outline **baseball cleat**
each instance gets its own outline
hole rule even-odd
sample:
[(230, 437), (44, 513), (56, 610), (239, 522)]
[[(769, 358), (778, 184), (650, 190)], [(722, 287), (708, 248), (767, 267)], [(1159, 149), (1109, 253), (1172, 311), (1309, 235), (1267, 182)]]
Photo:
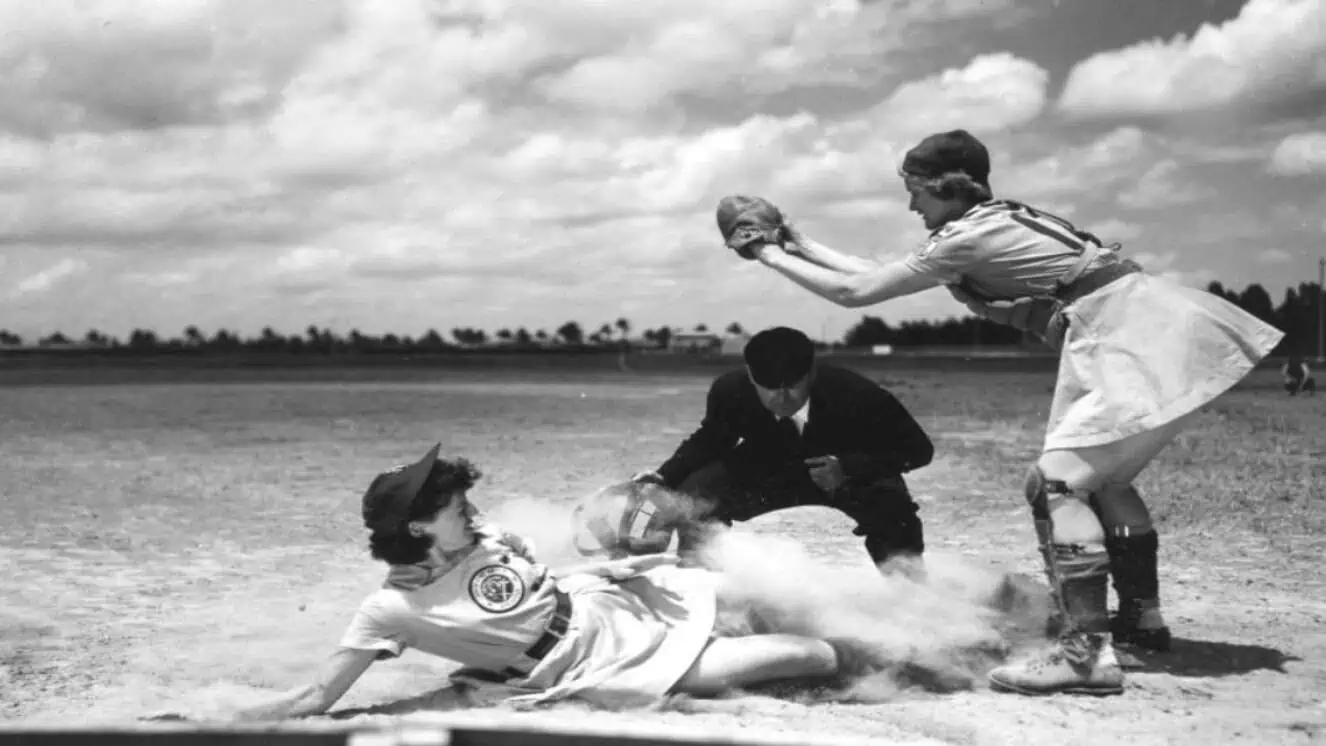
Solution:
[(1109, 639), (1103, 635), (1078, 635), (1057, 641), (1050, 647), (1024, 660), (994, 669), (988, 676), (990, 687), (996, 691), (1035, 696), (1058, 694), (1081, 694), (1099, 696), (1117, 695), (1123, 692), (1124, 675)]

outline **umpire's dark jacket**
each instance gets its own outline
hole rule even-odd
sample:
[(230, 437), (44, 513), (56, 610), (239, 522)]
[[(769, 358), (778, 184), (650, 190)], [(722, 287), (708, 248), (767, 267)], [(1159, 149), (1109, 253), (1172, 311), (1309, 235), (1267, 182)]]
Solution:
[(801, 437), (801, 450), (794, 453), (781, 436), (775, 416), (764, 407), (744, 368), (720, 375), (711, 386), (701, 426), (681, 443), (672, 457), (657, 470), (667, 487), (675, 489), (691, 474), (712, 461), (732, 457), (740, 441), (740, 460), (749, 468), (761, 463), (771, 472), (792, 462), (815, 456), (834, 455), (840, 460), (849, 486), (867, 484), (882, 477), (897, 476), (929, 464), (934, 454), (931, 440), (902, 404), (890, 393), (866, 377), (847, 369), (819, 363), (810, 390), (808, 419)]

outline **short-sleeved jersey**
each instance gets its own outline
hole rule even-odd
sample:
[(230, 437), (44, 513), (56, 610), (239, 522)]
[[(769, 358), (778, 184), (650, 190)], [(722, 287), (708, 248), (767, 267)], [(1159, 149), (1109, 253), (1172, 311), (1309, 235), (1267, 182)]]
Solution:
[(1105, 247), (1094, 235), (1078, 229), (1066, 220), (1014, 201), (998, 200), (979, 204), (963, 216), (934, 231), (925, 245), (906, 258), (906, 265), (916, 273), (939, 280), (946, 284), (961, 284), (969, 291), (988, 300), (1009, 300), (1033, 296), (1048, 296), (1056, 290), (1056, 283), (1075, 266), (1086, 250), (1101, 250), (1085, 269), (1089, 271), (1119, 260), (1112, 247)]
[[(555, 605), (555, 581), (546, 568), (527, 559), (500, 534), (481, 536), (472, 549), (444, 566), (434, 563), (393, 569), (384, 587), (365, 598), (342, 637), (341, 647), (380, 651), (380, 657), (397, 657), (408, 647), (482, 670), (500, 671), (521, 661), (521, 657), (542, 635)], [(404, 582), (413, 574), (415, 582)]]

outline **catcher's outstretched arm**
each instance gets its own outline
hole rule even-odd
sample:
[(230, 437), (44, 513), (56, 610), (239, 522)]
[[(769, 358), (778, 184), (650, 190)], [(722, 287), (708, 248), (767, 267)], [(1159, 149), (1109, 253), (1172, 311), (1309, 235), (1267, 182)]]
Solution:
[(880, 266), (877, 262), (858, 256), (845, 253), (831, 248), (806, 236), (797, 229), (792, 228), (792, 234), (798, 254), (807, 261), (827, 269), (847, 273), (858, 273), (869, 272), (876, 269)]
[(943, 284), (942, 280), (931, 276), (919, 274), (902, 260), (875, 266), (867, 272), (849, 273), (824, 268), (775, 247), (766, 245), (757, 252), (757, 259), (804, 288), (842, 307), (853, 308), (868, 306), (887, 300), (920, 292)]

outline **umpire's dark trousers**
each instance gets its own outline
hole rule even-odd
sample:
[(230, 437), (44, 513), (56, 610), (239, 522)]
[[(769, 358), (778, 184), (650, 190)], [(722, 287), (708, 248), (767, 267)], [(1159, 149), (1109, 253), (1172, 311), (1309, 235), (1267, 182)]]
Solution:
[(854, 534), (863, 537), (866, 550), (876, 566), (898, 556), (918, 556), (924, 553), (923, 528), (918, 509), (901, 475), (885, 476), (859, 485), (851, 480), (832, 492), (825, 492), (810, 479), (808, 467), (799, 460), (767, 467), (720, 461), (712, 462), (693, 473), (679, 485), (679, 491), (695, 498), (701, 507), (696, 522), (679, 528), (679, 555), (691, 553), (704, 534), (704, 524), (717, 521), (727, 525), (748, 520), (777, 510), (801, 506), (826, 506), (839, 510), (857, 523)]

